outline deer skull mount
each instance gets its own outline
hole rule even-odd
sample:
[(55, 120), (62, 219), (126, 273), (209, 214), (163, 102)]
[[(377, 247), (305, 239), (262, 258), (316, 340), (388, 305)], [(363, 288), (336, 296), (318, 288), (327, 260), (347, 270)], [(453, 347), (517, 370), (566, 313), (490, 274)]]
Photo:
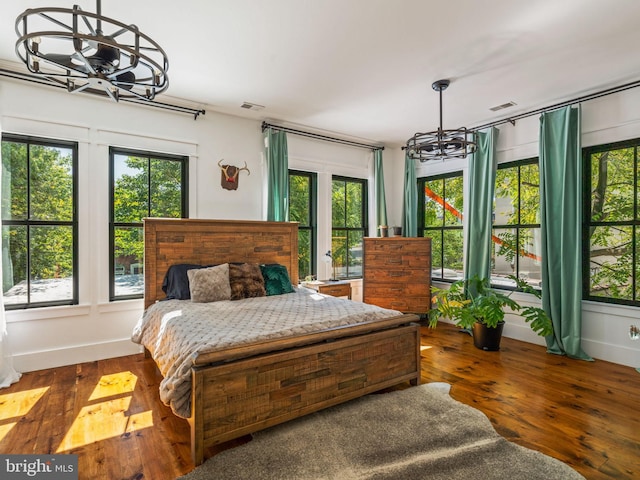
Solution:
[(223, 158), (217, 163), (221, 170), (221, 185), (224, 189), (231, 190), (237, 190), (238, 186), (239, 176), (240, 171), (246, 170), (250, 176), (250, 171), (247, 167), (246, 161), (243, 168), (239, 168), (232, 165), (224, 165), (221, 163), (225, 160)]

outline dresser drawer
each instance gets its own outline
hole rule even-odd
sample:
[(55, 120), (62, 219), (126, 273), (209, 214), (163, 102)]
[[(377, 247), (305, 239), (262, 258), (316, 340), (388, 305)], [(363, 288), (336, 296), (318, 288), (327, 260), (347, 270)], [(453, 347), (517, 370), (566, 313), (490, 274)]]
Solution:
[(425, 297), (430, 297), (430, 290), (428, 284), (421, 284), (413, 283), (397, 285), (382, 283), (368, 283), (365, 292), (367, 296), (375, 297), (379, 296), (392, 297), (407, 295)]
[(386, 243), (381, 243), (377, 241), (369, 242), (368, 249), (369, 254), (374, 255), (379, 254), (396, 256), (401, 255), (417, 255), (422, 256), (430, 254), (431, 250), (430, 242), (426, 242), (424, 238), (405, 238), (401, 239), (381, 239)]
[(417, 297), (373, 297), (371, 298), (367, 297), (367, 299), (363, 299), (365, 303), (368, 303), (382, 307), (401, 311), (407, 313), (413, 313), (426, 314), (430, 309), (430, 304), (429, 299)]
[(351, 298), (351, 287), (349, 283), (344, 283), (340, 284), (327, 284), (319, 286), (318, 291), (323, 294), (338, 297), (346, 297)]
[(404, 269), (400, 268), (389, 268), (386, 267), (373, 269), (369, 268), (365, 270), (363, 277), (364, 281), (375, 283), (393, 283), (397, 284), (412, 283), (429, 283), (429, 277), (427, 271), (407, 268)]
[(431, 307), (431, 240), (427, 238), (414, 238), (394, 237), (392, 238), (365, 238), (363, 253), (363, 301), (368, 303), (409, 313), (426, 314)]

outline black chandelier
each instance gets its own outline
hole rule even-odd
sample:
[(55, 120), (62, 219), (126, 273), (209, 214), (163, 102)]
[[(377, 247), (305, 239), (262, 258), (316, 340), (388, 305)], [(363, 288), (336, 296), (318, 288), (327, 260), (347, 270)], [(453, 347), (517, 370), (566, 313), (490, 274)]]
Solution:
[(25, 64), (30, 72), (66, 86), (69, 92), (86, 92), (109, 97), (116, 102), (121, 98), (132, 98), (149, 101), (168, 88), (168, 58), (162, 48), (152, 39), (139, 31), (137, 26), (125, 24), (101, 15), (101, 1), (97, 0), (97, 13), (83, 11), (77, 4), (72, 9), (49, 7), (28, 9), (17, 17), (15, 25), (17, 35), (16, 54)]
[(475, 133), (465, 128), (461, 128), (454, 130), (444, 130), (442, 127), (442, 92), (449, 86), (450, 81), (445, 79), (434, 82), (431, 87), (435, 90), (439, 92), (440, 104), (440, 124), (438, 130), (425, 133), (417, 133), (408, 140), (405, 148), (410, 158), (424, 162), (437, 159), (443, 160), (446, 158), (466, 158), (467, 155), (474, 152), (476, 148)]

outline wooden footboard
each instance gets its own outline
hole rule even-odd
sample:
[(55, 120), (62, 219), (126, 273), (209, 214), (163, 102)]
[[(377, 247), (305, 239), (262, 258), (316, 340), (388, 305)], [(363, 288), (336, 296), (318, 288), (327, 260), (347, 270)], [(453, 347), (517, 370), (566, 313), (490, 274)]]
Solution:
[(413, 323), (394, 328), (258, 356), (220, 365), (194, 368), (193, 373), (191, 431), (192, 455), (195, 466), (203, 462), (205, 450), (212, 446), (400, 383), (407, 381), (416, 386), (420, 380), (420, 341), (419, 326)]
[[(417, 315), (405, 315), (296, 337), (231, 349), (199, 356), (193, 369), (191, 429), (192, 457), (196, 465), (202, 463), (206, 448), (369, 393), (407, 381), (417, 386), (420, 379), (419, 327)], [(296, 223), (276, 222), (189, 219), (144, 219), (145, 250), (145, 309), (165, 297), (161, 287), (168, 267), (178, 263), (209, 265), (240, 261), (255, 263), (279, 263), (286, 267), (293, 285), (298, 283), (298, 228)]]

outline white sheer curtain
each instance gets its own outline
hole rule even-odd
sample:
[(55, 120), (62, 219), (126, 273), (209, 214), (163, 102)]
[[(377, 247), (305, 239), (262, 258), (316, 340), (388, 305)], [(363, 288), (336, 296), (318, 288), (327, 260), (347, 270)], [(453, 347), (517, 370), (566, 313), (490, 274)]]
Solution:
[[(6, 387), (19, 380), (21, 374), (15, 371), (13, 364), (11, 353), (8, 346), (6, 322), (2, 292), (0, 290), (0, 388)], [(4, 201), (5, 199), (1, 196), (3, 179), (2, 170), (5, 168), (1, 167), (0, 170), (0, 197)], [(2, 270), (2, 261), (0, 261), (0, 279), (3, 279)], [(2, 161), (1, 147), (0, 150), (0, 165), (2, 165), (1, 159)], [(0, 139), (2, 130), (0, 125)]]

